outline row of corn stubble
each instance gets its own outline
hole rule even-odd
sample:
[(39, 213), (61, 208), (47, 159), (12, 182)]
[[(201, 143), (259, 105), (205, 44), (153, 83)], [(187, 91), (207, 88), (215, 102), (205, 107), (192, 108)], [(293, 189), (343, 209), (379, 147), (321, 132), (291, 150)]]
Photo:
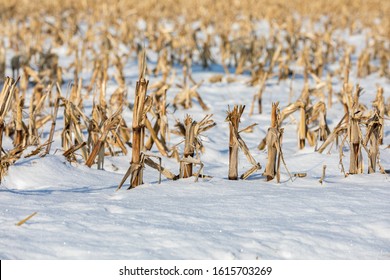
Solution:
[[(39, 9), (28, 4), (13, 6), (11, 1), (4, 5), (2, 15), (5, 23), (0, 30), (3, 40), (0, 40), (0, 77), (12, 72), (13, 78), (4, 78), (0, 100), (0, 146), (4, 137), (11, 137), (14, 148), (0, 151), (1, 179), (6, 174), (8, 167), (21, 158), (36, 155), (44, 156), (50, 153), (60, 110), (64, 114), (60, 145), (67, 160), (80, 162), (90, 167), (96, 164), (99, 169), (103, 168), (104, 156), (126, 154), (131, 150), (131, 163), (118, 189), (130, 178), (130, 189), (142, 184), (145, 164), (170, 179), (205, 176), (200, 154), (204, 149), (199, 135), (215, 126), (211, 113), (197, 121), (188, 116), (175, 124), (175, 129), (169, 129), (167, 111), (168, 105), (167, 92), (175, 88), (177, 93), (172, 100), (172, 107), (185, 110), (197, 104), (207, 112), (208, 106), (201, 96), (202, 81), (195, 81), (192, 75), (193, 64), (206, 68), (219, 63), (226, 73), (212, 76), (209, 83), (233, 82), (243, 73), (250, 76), (246, 85), (258, 88), (248, 114), (263, 113), (263, 96), (268, 80), (294, 80), (301, 73), (305, 84), (299, 98), (293, 103), (290, 90), (290, 105), (280, 109), (278, 103), (272, 104), (270, 124), (266, 137), (259, 143), (259, 149), (267, 149), (267, 160), (263, 174), (266, 180), (280, 180), (280, 166), (282, 162), (289, 173), (283, 157), (283, 121), (293, 114), (299, 116), (297, 134), (299, 150), (307, 144), (314, 146), (321, 153), (334, 142), (338, 142), (343, 175), (363, 173), (363, 153), (367, 154), (369, 173), (386, 171), (379, 161), (379, 148), (383, 143), (385, 118), (389, 115), (389, 100), (385, 100), (383, 87), (378, 86), (372, 108), (368, 108), (358, 100), (363, 88), (353, 82), (352, 72), (360, 79), (373, 74), (389, 79), (390, 25), (382, 10), (390, 11), (389, 4), (384, 1), (366, 3), (357, 5), (354, 1), (343, 1), (333, 5), (331, 14), (326, 0), (308, 4), (303, 0), (292, 1), (284, 7), (270, 1), (230, 1), (231, 6), (208, 0), (195, 3), (184, 1), (165, 1), (161, 3), (146, 1), (141, 5), (136, 5), (135, 1), (124, 1), (113, 4), (105, 1), (70, 1), (62, 5), (43, 1)], [(226, 119), (229, 124), (229, 179), (245, 179), (263, 167), (251, 154), (240, 133), (251, 130), (252, 126), (240, 130), (239, 125), (245, 106), (238, 105), (228, 109)], [(127, 87), (128, 79), (126, 65), (133, 60), (138, 61), (139, 68), (134, 100), (129, 101)], [(344, 109), (344, 115), (331, 132), (326, 120), (327, 110), (333, 105), (336, 96)], [(340, 34), (348, 33), (352, 36), (366, 31), (366, 45), (359, 51)], [(162, 157), (176, 157), (181, 171), (176, 175), (161, 165)], [(243, 153), (252, 167), (239, 177), (238, 171), (239, 149)], [(170, 132), (184, 137), (182, 152), (175, 146), (169, 147)], [(346, 171), (342, 162), (344, 144), (349, 146), (350, 166)], [(124, 117), (123, 110), (132, 106), (133, 116), (131, 123)], [(86, 114), (85, 103), (90, 97), (94, 100), (91, 114)], [(42, 139), (42, 129), (51, 123), (49, 137)], [(107, 93), (107, 84), (114, 81), (116, 85), (115, 91)], [(338, 80), (342, 84), (340, 92), (333, 92), (333, 85)], [(260, 24), (268, 25), (268, 32), (258, 32)], [(62, 85), (72, 82), (65, 93), (61, 92)], [(149, 86), (148, 75), (159, 79)], [(56, 50), (65, 49), (66, 57), (61, 57)], [(149, 153), (154, 146), (161, 156)], [(303, 8), (296, 3), (310, 5), (310, 9)]]

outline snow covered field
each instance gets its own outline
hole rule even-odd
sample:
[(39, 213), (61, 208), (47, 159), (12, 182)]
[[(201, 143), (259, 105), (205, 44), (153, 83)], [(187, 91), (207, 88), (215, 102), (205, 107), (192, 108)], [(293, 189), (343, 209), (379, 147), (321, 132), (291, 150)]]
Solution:
[[(330, 154), (318, 154), (310, 146), (298, 152), (296, 136), (296, 124), (291, 123), (285, 124), (284, 155), (290, 172), (307, 172), (307, 177), (290, 181), (286, 170), (282, 169), (282, 183), (266, 182), (260, 171), (245, 181), (227, 181), (228, 147), (228, 131), (224, 113), (228, 105), (250, 103), (254, 90), (244, 85), (245, 77), (241, 76), (239, 81), (234, 83), (204, 84), (200, 91), (206, 103), (210, 105), (217, 126), (207, 132), (205, 142), (206, 152), (202, 156), (205, 166), (205, 174), (214, 178), (200, 179), (196, 184), (192, 178), (173, 181), (163, 180), (162, 184), (158, 184), (158, 173), (146, 168), (145, 184), (132, 190), (115, 190), (130, 162), (130, 155), (105, 159), (105, 170), (96, 170), (96, 165), (90, 169), (81, 164), (69, 164), (63, 156), (55, 154), (41, 158), (37, 156), (21, 160), (11, 167), (1, 186), (0, 193), (0, 259), (390, 259), (390, 186), (388, 176), (379, 173), (356, 175), (345, 178), (338, 165), (338, 152), (334, 147)], [(243, 124), (259, 123), (253, 133), (243, 134), (244, 139), (257, 160), (264, 166), (267, 153), (258, 151), (256, 147), (265, 134), (268, 125), (269, 111), (264, 114), (251, 117), (244, 113)], [(272, 101), (281, 100), (283, 107), (283, 95), (287, 94), (288, 82), (268, 85), (265, 95), (265, 108), (269, 108)], [(390, 92), (389, 82), (371, 77), (361, 82), (362, 86), (367, 88), (365, 98), (372, 99), (372, 86), (379, 82), (385, 87), (385, 92)], [(387, 169), (390, 165), (390, 153), (384, 144), (381, 148), (382, 165)], [(337, 104), (327, 115), (334, 126), (340, 116), (340, 108)], [(173, 160), (164, 159), (162, 163), (177, 174), (179, 165)], [(16, 222), (36, 211), (37, 215), (20, 227), (15, 226)], [(199, 120), (204, 113), (196, 104), (189, 113)], [(325, 182), (321, 185), (318, 181), (321, 176), (323, 163), (328, 166)], [(197, 79), (208, 78), (209, 72), (198, 72), (193, 76)], [(241, 153), (240, 171), (249, 167)], [(181, 118), (186, 112), (177, 111), (171, 117)], [(386, 127), (385, 143), (389, 143), (390, 135)], [(348, 167), (348, 156), (343, 162)], [(303, 86), (297, 81), (295, 87)]]
[[(58, 177), (58, 182), (44, 179), (20, 190), (12, 188), (2, 192), (1, 221), (1, 259), (390, 259), (388, 198), (389, 194), (388, 181), (380, 175), (370, 176), (370, 185), (364, 175), (353, 179), (332, 178), (323, 186), (318, 185), (314, 179), (309, 182), (297, 181), (280, 185), (265, 183), (261, 179), (232, 183), (223, 178), (217, 178), (195, 184), (190, 180), (163, 183), (159, 185), (151, 183), (130, 191), (114, 192), (119, 176), (105, 172), (94, 172), (67, 167), (56, 157), (39, 160), (29, 174), (50, 172), (53, 166), (58, 167), (63, 175)], [(84, 173), (89, 180), (77, 186), (71, 182), (59, 183), (70, 176), (77, 178)], [(15, 222), (34, 211), (38, 211), (37, 215), (21, 227), (15, 226)], [(33, 163), (22, 163), (25, 167)]]
[[(277, 76), (268, 80), (263, 97), (263, 114), (248, 115), (253, 96), (259, 88), (246, 85), (250, 77), (247, 73), (235, 76), (235, 81), (230, 83), (225, 74), (221, 83), (210, 83), (209, 78), (216, 74), (224, 74), (221, 66), (213, 65), (208, 70), (194, 64), (192, 71), (195, 81), (205, 80), (198, 90), (217, 125), (203, 134), (205, 153), (201, 155), (206, 177), (195, 183), (193, 178), (174, 181), (164, 179), (158, 185), (158, 173), (146, 166), (143, 185), (128, 191), (128, 180), (121, 190), (115, 191), (131, 161), (131, 154), (105, 158), (104, 170), (97, 170), (96, 164), (89, 168), (83, 163), (70, 163), (62, 156), (60, 135), (63, 127), (62, 109), (60, 109), (51, 153), (45, 157), (35, 156), (18, 160), (8, 171), (0, 185), (0, 259), (259, 259), (390, 259), (390, 187), (388, 174), (367, 174), (367, 158), (364, 157), (364, 174), (344, 176), (339, 165), (339, 151), (334, 145), (321, 154), (307, 144), (303, 150), (298, 149), (297, 126), (298, 112), (284, 122), (283, 151), (288, 170), (291, 174), (306, 173), (306, 177), (289, 177), (287, 170), (281, 166), (281, 183), (267, 182), (262, 174), (266, 163), (267, 153), (256, 148), (265, 135), (270, 124), (271, 103), (279, 101), (282, 109), (300, 96), (304, 83), (302, 73), (297, 72), (293, 85), (293, 96), (290, 97), (290, 79), (278, 82)], [(229, 127), (225, 121), (227, 108), (240, 104), (247, 106), (241, 121), (241, 128), (257, 122), (252, 132), (241, 134), (253, 156), (264, 167), (246, 180), (228, 181), (229, 141)], [(375, 73), (359, 80), (353, 70), (350, 76), (351, 82), (365, 88), (360, 101), (370, 109), (375, 98), (377, 83), (384, 88), (385, 101), (390, 95), (390, 81)], [(176, 119), (182, 120), (187, 113), (199, 121), (207, 113), (195, 102), (190, 110), (168, 108), (169, 126), (173, 129)], [(128, 61), (125, 70), (129, 101), (133, 102), (138, 69), (135, 61)], [(390, 169), (390, 122), (386, 118), (384, 143), (380, 148), (381, 164), (386, 170)], [(334, 96), (332, 108), (328, 108), (327, 119), (331, 131), (344, 115), (342, 104)], [(365, 33), (345, 38), (359, 50), (365, 39)], [(163, 158), (163, 165), (177, 175), (180, 166), (174, 159)], [(251, 167), (244, 155), (240, 152), (239, 175)], [(60, 55), (61, 63), (70, 64), (63, 48), (53, 49)], [(179, 89), (174, 86), (167, 94), (170, 105)], [(349, 167), (349, 149), (345, 146), (343, 162), (345, 167)], [(123, 114), (127, 123), (131, 124), (132, 112), (128, 107)], [(34, 212), (38, 213), (20, 227), (15, 224)], [(113, 78), (106, 89), (109, 96), (117, 87)], [(85, 113), (90, 114), (93, 99), (85, 99)], [(170, 146), (178, 144), (183, 138), (171, 134)], [(342, 81), (333, 79), (334, 92), (340, 92)], [(3, 140), (3, 149), (12, 148), (12, 140), (8, 138)], [(50, 128), (50, 121), (43, 129), (43, 138), (47, 139)], [(325, 180), (320, 185), (323, 165), (327, 165)], [(90, 80), (90, 72), (83, 71), (83, 79)], [(161, 78), (150, 76), (150, 85)], [(177, 67), (177, 77), (181, 80), (181, 67)], [(65, 75), (65, 81), (71, 80), (72, 74)], [(357, 57), (352, 57), (355, 66)], [(64, 93), (68, 84), (63, 84)], [(155, 58), (151, 53), (152, 64)]]

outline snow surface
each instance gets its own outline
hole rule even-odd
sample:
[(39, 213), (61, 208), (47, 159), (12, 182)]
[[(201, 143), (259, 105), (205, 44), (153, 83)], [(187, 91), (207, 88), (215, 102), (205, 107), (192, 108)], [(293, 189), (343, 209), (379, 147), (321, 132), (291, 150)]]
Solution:
[[(290, 80), (282, 81), (278, 84), (276, 77), (268, 81), (264, 94), (264, 114), (248, 115), (249, 107), (258, 87), (247, 87), (246, 82), (250, 79), (247, 74), (236, 76), (237, 82), (208, 83), (208, 78), (217, 73), (222, 73), (222, 68), (216, 65), (206, 71), (197, 66), (192, 69), (195, 81), (205, 80), (199, 91), (218, 125), (204, 134), (205, 153), (200, 157), (205, 165), (205, 174), (213, 177), (200, 180), (195, 183), (193, 179), (170, 181), (165, 179), (158, 185), (158, 174), (149, 168), (145, 169), (145, 184), (130, 191), (126, 190), (128, 183), (119, 192), (115, 190), (129, 165), (131, 155), (105, 158), (104, 170), (97, 170), (96, 165), (89, 168), (81, 163), (69, 163), (60, 153), (60, 138), (63, 122), (60, 112), (51, 154), (43, 158), (36, 156), (19, 160), (9, 170), (0, 187), (0, 259), (390, 259), (390, 186), (388, 176), (380, 173), (355, 175), (345, 178), (340, 169), (338, 150), (334, 147), (319, 155), (312, 146), (298, 151), (296, 131), (297, 123), (292, 117), (284, 122), (283, 152), (290, 173), (305, 172), (308, 177), (291, 180), (282, 166), (281, 183), (266, 182), (262, 174), (266, 161), (266, 152), (257, 150), (257, 146), (269, 127), (271, 102), (280, 101), (281, 109), (289, 103)], [(263, 169), (244, 181), (227, 181), (228, 161), (228, 125), (225, 121), (227, 107), (236, 104), (247, 104), (240, 127), (258, 123), (253, 132), (241, 134), (254, 157), (263, 165)], [(366, 90), (361, 100), (370, 108), (376, 92), (376, 83), (384, 87), (385, 98), (389, 97), (390, 87), (389, 81), (374, 74), (364, 79), (357, 79), (355, 73), (351, 73), (352, 82), (358, 82)], [(206, 114), (195, 101), (194, 107), (186, 111), (169, 109), (170, 128), (187, 113), (199, 121)], [(389, 121), (386, 120), (384, 145), (380, 147), (381, 163), (385, 169), (390, 169), (390, 152), (387, 146), (390, 142)], [(129, 100), (133, 100), (137, 68), (134, 62), (126, 64), (126, 77), (129, 88)], [(341, 104), (335, 98), (327, 116), (331, 130), (343, 115)], [(297, 99), (303, 87), (303, 78), (298, 75), (293, 84), (294, 95), (292, 101)], [(179, 166), (175, 160), (163, 158), (163, 165), (177, 174)], [(239, 169), (241, 174), (250, 167), (241, 152)], [(34, 212), (39, 213), (20, 227), (14, 224)], [(326, 177), (322, 186), (319, 182), (323, 164), (327, 165)], [(132, 112), (127, 108), (124, 114), (127, 124), (131, 124)], [(179, 89), (173, 88), (168, 93), (168, 102), (172, 101)], [(180, 142), (182, 138), (171, 135), (170, 146)], [(344, 166), (349, 167), (349, 152), (345, 147)], [(341, 81), (334, 80), (334, 92), (340, 90)], [(107, 93), (114, 92), (115, 82), (111, 80)], [(6, 149), (12, 147), (11, 139), (5, 139)], [(87, 114), (92, 104), (91, 98), (86, 101)], [(362, 35), (352, 41), (365, 42)], [(50, 127), (48, 123), (44, 129), (46, 137)], [(150, 77), (152, 83), (160, 78)]]

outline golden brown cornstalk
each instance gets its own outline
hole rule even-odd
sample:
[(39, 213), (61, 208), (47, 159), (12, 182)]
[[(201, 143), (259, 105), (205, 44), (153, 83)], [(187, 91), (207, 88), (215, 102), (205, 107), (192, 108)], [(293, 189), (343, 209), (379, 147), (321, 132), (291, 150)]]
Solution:
[[(307, 124), (309, 124), (313, 122), (318, 122), (318, 129), (314, 130), (318, 133), (318, 137), (320, 141), (325, 141), (330, 133), (329, 127), (328, 127), (326, 119), (326, 106), (324, 102), (320, 101), (313, 105), (308, 111), (309, 115), (308, 121), (307, 119)], [(307, 133), (310, 134), (310, 132)], [(308, 138), (310, 141), (309, 137)]]
[(47, 141), (47, 143), (45, 155), (50, 153), (51, 145), (53, 140), (54, 132), (56, 124), (56, 122), (58, 111), (60, 100), (60, 99), (61, 98), (57, 97), (55, 104), (53, 115), (51, 116), (52, 122), (51, 128), (50, 130), (49, 137)]
[(226, 120), (229, 121), (229, 127), (230, 131), (229, 136), (229, 169), (228, 176), (229, 180), (237, 180), (238, 178), (238, 151), (239, 147), (237, 142), (234, 136), (234, 130), (238, 131), (240, 119), (245, 108), (245, 106), (238, 106), (236, 104), (231, 112), (229, 107), (228, 111), (227, 114), (228, 114)]
[(273, 180), (276, 175), (279, 181), (280, 154), (279, 152), (282, 133), (281, 129), (278, 124), (279, 111), (278, 107), (278, 103), (273, 103), (271, 113), (271, 126), (268, 130), (266, 138), (266, 142), (268, 154), (268, 158), (266, 168), (264, 174), (266, 177), (267, 181)]
[[(379, 147), (381, 138), (382, 125), (380, 121), (379, 111), (380, 110), (376, 109), (371, 117), (367, 122), (367, 130), (365, 138), (363, 142), (363, 146), (366, 150), (368, 154), (368, 173), (376, 173), (376, 165), (379, 159)], [(370, 146), (368, 151), (366, 147), (369, 142)]]
[(70, 162), (77, 160), (74, 154), (76, 151), (83, 147), (88, 143), (84, 142), (80, 144), (77, 144), (73, 146), (69, 149), (64, 152), (63, 151), (63, 156)]
[(338, 139), (339, 136), (347, 132), (348, 123), (346, 122), (347, 118), (347, 114), (346, 113), (343, 117), (335, 127), (334, 129), (329, 135), (323, 144), (319, 147), (318, 152), (321, 153), (326, 149), (326, 147), (330, 145), (333, 141)]
[(149, 112), (155, 119), (155, 123), (153, 126), (148, 117), (145, 121), (145, 125), (150, 133), (150, 135), (145, 145), (146, 150), (150, 150), (155, 143), (160, 153), (164, 156), (168, 156), (169, 149), (166, 144), (168, 135), (168, 127), (167, 108), (166, 99), (167, 91), (170, 87), (170, 84), (167, 83), (167, 75), (164, 74), (162, 81), (159, 81), (148, 88), (155, 89), (151, 96), (153, 100), (153, 107)]
[[(81, 121), (82, 119), (85, 123), (89, 123), (89, 120), (79, 108), (79, 107), (74, 104), (61, 96), (62, 103), (63, 102), (65, 107), (64, 112), (64, 127), (62, 133), (62, 146), (64, 150), (68, 150), (70, 148), (74, 145), (84, 142), (84, 136), (82, 132)], [(87, 148), (84, 146), (81, 148), (82, 156), (86, 162), (88, 158), (88, 153)]]
[[(195, 131), (196, 121), (193, 121), (192, 118), (187, 115), (187, 116), (184, 121), (185, 133), (184, 151), (183, 158), (193, 158), (195, 153)], [(187, 178), (192, 176), (193, 170), (193, 163), (181, 162), (180, 167), (180, 178)]]
[(40, 83), (34, 87), (34, 91), (32, 96), (30, 100), (29, 110), (28, 131), (28, 141), (27, 141), (29, 145), (37, 145), (39, 141), (38, 130), (37, 132), (36, 125), (36, 118), (34, 112), (35, 114), (35, 108), (34, 103), (36, 103), (36, 99), (40, 97), (42, 97), (37, 93), (42, 90), (43, 86), (41, 87)]
[[(159, 183), (161, 183), (161, 174), (165, 176), (167, 178), (173, 180), (177, 180), (178, 176), (174, 174), (167, 169), (161, 166), (161, 158), (157, 156), (152, 155), (141, 152), (140, 163), (141, 169), (142, 167), (143, 169), (145, 164), (159, 171)], [(117, 191), (121, 188), (129, 176), (135, 172), (137, 167), (139, 166), (131, 165), (127, 171), (118, 186), (116, 190)], [(151, 157), (155, 157), (159, 159), (159, 164), (155, 163), (154, 161), (149, 158)], [(131, 189), (132, 187), (131, 186), (127, 189)]]
[[(182, 159), (180, 159), (180, 178), (187, 178), (195, 175), (196, 181), (200, 173), (203, 168), (203, 164), (200, 160), (200, 154), (204, 149), (200, 137), (202, 133), (208, 130), (217, 124), (211, 119), (212, 115), (206, 115), (201, 121), (197, 122), (192, 119), (188, 114), (185, 118), (183, 123), (177, 121), (176, 125), (177, 129), (174, 133), (179, 135), (184, 136), (184, 151)], [(195, 174), (193, 174), (193, 165), (198, 163), (201, 167), (199, 171)]]
[(349, 174), (359, 174), (363, 172), (363, 166), (361, 148), (362, 134), (359, 125), (360, 117), (361, 115), (359, 109), (358, 111), (359, 105), (359, 98), (362, 88), (356, 85), (355, 91), (353, 97), (353, 103), (349, 107), (349, 111), (350, 113), (349, 118), (348, 135), (350, 146), (350, 163)]
[(245, 106), (235, 106), (231, 112), (229, 107), (227, 114), (227, 117), (225, 121), (229, 122), (230, 133), (229, 144), (229, 180), (237, 180), (237, 176), (238, 172), (237, 170), (238, 162), (238, 149), (240, 148), (244, 153), (247, 159), (253, 166), (239, 177), (245, 180), (252, 174), (257, 171), (261, 169), (261, 165), (254, 159), (249, 150), (246, 144), (242, 138), (241, 139), (240, 133), (245, 131), (249, 131), (257, 124), (253, 124), (239, 131), (238, 128), (240, 119), (245, 108)]
[(27, 138), (26, 127), (24, 123), (23, 122), (23, 117), (22, 112), (24, 104), (24, 100), (22, 96), (20, 96), (18, 91), (15, 91), (15, 101), (16, 105), (15, 111), (16, 109), (15, 115), (16, 113), (15, 123), (15, 127), (16, 131), (14, 141), (14, 145), (15, 147), (20, 145), (24, 146), (27, 142)]
[(145, 80), (146, 63), (145, 52), (143, 52), (143, 56), (141, 60), (140, 67), (140, 75), (136, 85), (135, 97), (134, 102), (132, 127), (133, 131), (132, 146), (132, 158), (131, 165), (133, 168), (131, 175), (130, 184), (130, 188), (133, 188), (142, 184), (143, 184), (143, 167), (141, 163), (141, 153), (144, 149), (145, 125), (146, 114), (150, 109), (152, 104), (152, 100), (146, 94), (149, 81)]
[(162, 141), (158, 138), (158, 134), (160, 130), (160, 120), (159, 116), (156, 117), (158, 117), (156, 121), (154, 127), (146, 116), (145, 121), (145, 125), (150, 134), (150, 137), (147, 142), (145, 146), (146, 151), (151, 149), (153, 144), (155, 143), (157, 148), (162, 155), (164, 156), (168, 156), (168, 149), (165, 144), (166, 143)]
[(385, 108), (384, 95), (384, 91), (382, 87), (378, 87), (377, 92), (376, 98), (374, 102), (373, 103), (374, 108), (376, 108), (378, 112), (380, 128), (379, 135), (379, 145), (381, 145), (383, 144), (384, 132), (384, 126)]
[[(298, 145), (299, 149), (303, 149), (305, 147), (306, 139), (308, 139), (310, 145), (313, 146), (315, 142), (314, 132), (309, 131), (307, 126), (308, 124), (308, 115), (313, 112), (318, 114), (315, 109), (317, 107), (309, 108), (310, 102), (309, 98), (311, 90), (313, 89), (309, 89), (308, 84), (305, 84), (302, 92), (300, 97), (296, 102), (291, 104), (286, 107), (280, 112), (280, 116), (278, 118), (278, 125), (280, 126), (284, 120), (290, 115), (299, 110), (300, 114), (300, 120), (298, 126)], [(259, 149), (263, 149), (265, 146), (265, 138), (259, 145)]]
[[(92, 166), (94, 162), (96, 157), (99, 156), (98, 163), (98, 169), (102, 169), (103, 168), (104, 158), (104, 148), (107, 136), (111, 131), (116, 129), (116, 128), (119, 124), (119, 120), (118, 116), (120, 115), (121, 111), (118, 111), (115, 113), (108, 119), (103, 123), (101, 130), (101, 134), (99, 138), (95, 144), (86, 162), (86, 166), (90, 167)], [(83, 141), (84, 142), (79, 142), (79, 144), (85, 142)]]
[(299, 101), (300, 101), (300, 119), (298, 129), (298, 141), (299, 149), (303, 149), (305, 146), (305, 140), (307, 136), (308, 131), (307, 130), (306, 109), (308, 105), (309, 101), (309, 89), (307, 84), (305, 84), (304, 88)]
[(56, 127), (56, 121), (61, 98), (60, 95), (61, 89), (59, 83), (56, 84), (57, 88), (58, 95), (57, 97), (54, 106), (54, 111), (52, 117), (52, 122), (48, 140), (47, 139), (48, 146), (47, 144), (45, 155), (50, 154), (51, 144), (53, 140), (55, 127)]
[(207, 111), (208, 109), (207, 105), (205, 104), (197, 90), (202, 84), (204, 82), (195, 83), (191, 88), (188, 83), (189, 78), (192, 82), (193, 80), (191, 74), (191, 64), (188, 62), (187, 64), (183, 66), (183, 85), (178, 85), (181, 89), (181, 90), (174, 98), (173, 103), (175, 108), (177, 108), (181, 106), (186, 109), (191, 108), (192, 106), (192, 99), (196, 99), (203, 110)]
[(306, 108), (302, 107), (300, 109), (300, 118), (298, 130), (298, 141), (299, 149), (303, 149), (305, 147), (306, 131), (307, 133), (306, 116), (305, 109)]
[(0, 181), (1, 183), (2, 174), (4, 173), (2, 161), (2, 149), (3, 133), (5, 126), (5, 118), (10, 108), (11, 102), (13, 98), (15, 90), (16, 90), (16, 85), (19, 80), (19, 79), (15, 81), (11, 78), (7, 77), (3, 86), (2, 90), (0, 94), (0, 170), (1, 168), (0, 177)]
[(177, 176), (161, 166), (161, 158), (159, 157), (160, 164), (157, 164), (150, 159), (150, 157), (156, 157), (156, 156), (145, 153), (145, 146), (144, 142), (145, 134), (145, 128), (147, 128), (151, 134), (151, 138), (157, 146), (162, 154), (166, 156), (165, 147), (163, 144), (157, 137), (156, 131), (160, 123), (156, 120), (157, 127), (153, 128), (146, 115), (147, 113), (151, 111), (152, 105), (152, 98), (146, 95), (148, 85), (148, 81), (144, 78), (146, 70), (146, 58), (144, 51), (140, 60), (140, 75), (136, 87), (135, 98), (133, 110), (133, 120), (132, 127), (133, 131), (132, 148), (132, 160), (130, 166), (117, 189), (118, 190), (122, 187), (126, 179), (131, 175), (129, 190), (143, 183), (143, 169), (145, 164), (157, 170), (162, 174), (169, 179), (177, 180)]
[(262, 97), (266, 86), (266, 82), (268, 78), (269, 73), (268, 72), (264, 72), (262, 77), (259, 90), (257, 94), (253, 97), (252, 105), (251, 106), (250, 113), (248, 114), (252, 115), (254, 111), (254, 105), (257, 99), (259, 114), (262, 114)]

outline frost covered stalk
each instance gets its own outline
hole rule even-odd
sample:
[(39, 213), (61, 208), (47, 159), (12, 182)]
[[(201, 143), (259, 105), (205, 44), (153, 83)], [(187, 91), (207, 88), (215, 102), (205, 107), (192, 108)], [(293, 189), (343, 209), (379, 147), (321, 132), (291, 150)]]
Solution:
[(235, 105), (232, 111), (228, 110), (227, 120), (229, 121), (229, 127), (230, 131), (229, 138), (229, 167), (228, 176), (229, 180), (237, 180), (238, 178), (238, 154), (239, 146), (238, 142), (235, 138), (234, 135), (236, 131), (238, 131), (240, 119), (245, 108), (245, 106), (239, 106)]

